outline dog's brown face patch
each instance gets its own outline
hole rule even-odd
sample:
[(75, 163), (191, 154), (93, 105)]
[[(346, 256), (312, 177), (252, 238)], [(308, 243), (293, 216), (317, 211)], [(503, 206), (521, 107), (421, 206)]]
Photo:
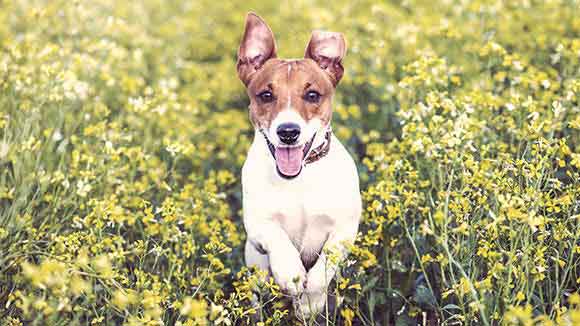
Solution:
[(295, 110), (307, 122), (315, 118), (319, 119), (326, 126), (330, 120), (332, 112), (331, 104), (334, 93), (334, 86), (329, 78), (314, 60), (309, 59), (295, 60), (287, 60), (273, 59), (267, 61), (261, 69), (256, 72), (249, 84), (247, 90), (250, 101), (250, 118), (255, 127), (265, 129), (269, 128), (271, 123), (280, 112), (286, 109)]
[(306, 122), (318, 117), (324, 126), (329, 122), (331, 115), (331, 103), (335, 88), (343, 74), (342, 60), (346, 53), (346, 43), (342, 34), (333, 32), (314, 31), (309, 42), (306, 47), (304, 59), (298, 60), (287, 60), (277, 59), (277, 48), (275, 39), (271, 30), (263, 20), (253, 13), (249, 13), (246, 19), (246, 25), (238, 52), (237, 68), (239, 77), (246, 86), (251, 101), (250, 108), (250, 116), (255, 127), (267, 129), (278, 114), (285, 109), (295, 110)]

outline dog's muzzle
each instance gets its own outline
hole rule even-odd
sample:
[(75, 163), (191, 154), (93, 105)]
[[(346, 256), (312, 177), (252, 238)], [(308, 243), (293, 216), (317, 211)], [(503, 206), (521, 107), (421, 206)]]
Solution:
[(309, 141), (305, 143), (300, 152), (301, 156), (299, 162), (290, 162), (292, 173), (284, 173), (289, 170), (288, 165), (289, 157), (298, 154), (299, 148), (296, 146), (283, 146), (277, 147), (271, 142), (263, 129), (259, 129), (265, 139), (269, 150), (275, 162), (277, 173), (283, 178), (288, 179), (292, 179), (298, 176), (301, 172), (303, 167), (308, 164), (315, 162), (326, 155), (329, 151), (332, 132), (329, 126), (325, 135), (325, 140), (321, 145), (312, 150), (312, 146), (317, 134), (316, 131)]

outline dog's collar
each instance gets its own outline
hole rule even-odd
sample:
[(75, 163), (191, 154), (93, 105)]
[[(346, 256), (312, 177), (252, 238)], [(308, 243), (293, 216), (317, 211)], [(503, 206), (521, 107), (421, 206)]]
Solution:
[(332, 131), (330, 127), (326, 131), (325, 135), (324, 142), (317, 147), (312, 150), (306, 158), (305, 160), (305, 164), (308, 164), (313, 163), (324, 157), (329, 153), (332, 135)]
[[(303, 160), (305, 164), (310, 164), (315, 162), (326, 156), (329, 152), (332, 135), (332, 130), (329, 125), (326, 131), (325, 135), (324, 142), (315, 148), (310, 151), (310, 147), (315, 138), (316, 132), (309, 143), (311, 144), (305, 149), (308, 154)], [(269, 149), (274, 159), (275, 159), (275, 148), (273, 144), (269, 140), (266, 134), (263, 129), (259, 129), (260, 133), (264, 136)]]

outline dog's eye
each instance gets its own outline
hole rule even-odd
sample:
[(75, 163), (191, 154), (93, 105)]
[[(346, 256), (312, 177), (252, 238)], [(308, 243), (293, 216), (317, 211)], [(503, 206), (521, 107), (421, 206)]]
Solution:
[(258, 96), (262, 102), (267, 103), (269, 103), (273, 101), (274, 99), (274, 97), (271, 91), (264, 91), (260, 93), (259, 92)]
[(313, 90), (309, 90), (304, 96), (304, 99), (309, 102), (312, 103), (318, 103), (320, 99), (321, 95), (321, 94)]

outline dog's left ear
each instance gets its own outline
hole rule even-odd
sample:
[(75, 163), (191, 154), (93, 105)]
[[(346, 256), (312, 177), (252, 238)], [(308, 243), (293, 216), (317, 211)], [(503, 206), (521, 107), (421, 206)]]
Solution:
[(309, 58), (313, 60), (330, 76), (334, 86), (336, 86), (342, 77), (344, 72), (342, 61), (346, 53), (346, 41), (341, 33), (322, 31), (317, 30), (312, 33), (311, 38), (307, 46), (304, 58)]

